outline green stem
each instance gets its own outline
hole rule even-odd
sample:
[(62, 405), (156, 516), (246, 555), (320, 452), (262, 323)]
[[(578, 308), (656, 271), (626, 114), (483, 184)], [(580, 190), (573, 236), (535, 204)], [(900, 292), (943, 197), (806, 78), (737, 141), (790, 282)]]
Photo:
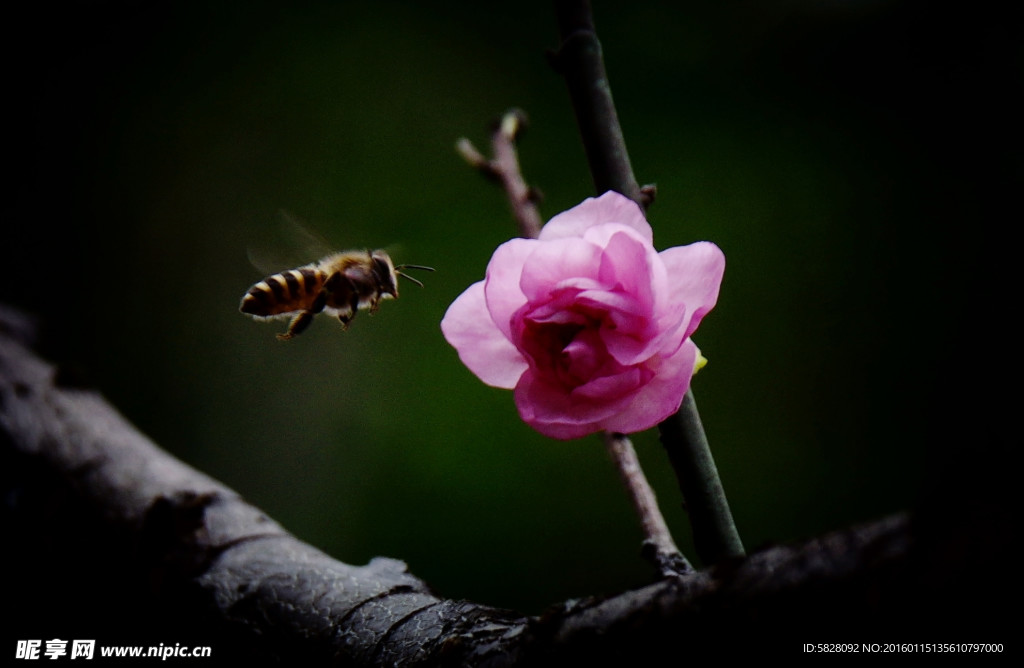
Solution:
[(634, 176), (603, 62), (602, 48), (595, 31), (589, 2), (585, 0), (556, 0), (555, 5), (561, 36), (561, 44), (554, 61), (555, 66), (565, 79), (577, 120), (597, 194), (612, 190), (631, 198), (645, 208), (649, 200), (642, 191)]
[(745, 552), (730, 511), (728, 503), (697, 409), (692, 391), (688, 391), (678, 412), (659, 425), (661, 440), (675, 471), (690, 516), (695, 548), (702, 561), (710, 565), (725, 558), (744, 556)]
[[(639, 186), (632, 169), (604, 65), (602, 48), (595, 29), (589, 0), (556, 0), (555, 5), (562, 43), (552, 62), (566, 80), (597, 194), (613, 190), (629, 197), (645, 209), (651, 202), (651, 190)], [(689, 513), (698, 554), (707, 565), (730, 556), (743, 555), (743, 548), (733, 522), (692, 394), (688, 392), (679, 411), (659, 426), (662, 441), (681, 486)]]

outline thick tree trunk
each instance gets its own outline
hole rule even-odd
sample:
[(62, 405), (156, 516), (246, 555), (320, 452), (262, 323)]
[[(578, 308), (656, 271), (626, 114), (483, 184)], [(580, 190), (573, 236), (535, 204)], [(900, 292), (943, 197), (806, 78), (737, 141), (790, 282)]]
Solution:
[(64, 372), (39, 359), (18, 338), (18, 316), (6, 312), (0, 320), (0, 452), (3, 458), (3, 507), (6, 572), (15, 585), (7, 607), (17, 615), (10, 638), (25, 639), (41, 628), (59, 638), (97, 637), (108, 643), (209, 645), (215, 659), (257, 662), (280, 659), (351, 665), (533, 665), (588, 658), (601, 662), (675, 656), (682, 662), (699, 650), (801, 652), (803, 643), (1006, 642), (1007, 618), (992, 605), (1001, 595), (1010, 515), (997, 495), (972, 495), (954, 508), (931, 507), (830, 534), (799, 545), (772, 547), (704, 572), (660, 581), (613, 597), (558, 604), (539, 619), (437, 596), (396, 560), (380, 558), (360, 567), (341, 563), (296, 539), (228, 488), (167, 455), (118, 415), (95, 391), (74, 386)]

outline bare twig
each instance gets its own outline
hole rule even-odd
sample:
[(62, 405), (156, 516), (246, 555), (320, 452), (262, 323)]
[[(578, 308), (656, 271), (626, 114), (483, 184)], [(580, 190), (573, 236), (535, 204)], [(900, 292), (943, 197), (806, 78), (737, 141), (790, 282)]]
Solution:
[(679, 550), (674, 541), (658, 505), (654, 492), (644, 475), (631, 440), (623, 434), (605, 432), (603, 435), (606, 447), (625, 485), (640, 519), (645, 538), (643, 545), (643, 552), (655, 565), (663, 577), (682, 574), (692, 571), (692, 567)]
[(468, 138), (460, 138), (456, 144), (456, 149), (470, 165), (474, 167), (487, 177), (500, 183), (505, 191), (521, 236), (525, 238), (536, 238), (539, 234), (543, 222), (536, 205), (541, 197), (539, 192), (526, 184), (520, 169), (515, 141), (525, 127), (527, 120), (525, 113), (518, 109), (512, 109), (504, 114), (494, 129), (491, 140), (494, 157), (489, 160), (477, 150)]

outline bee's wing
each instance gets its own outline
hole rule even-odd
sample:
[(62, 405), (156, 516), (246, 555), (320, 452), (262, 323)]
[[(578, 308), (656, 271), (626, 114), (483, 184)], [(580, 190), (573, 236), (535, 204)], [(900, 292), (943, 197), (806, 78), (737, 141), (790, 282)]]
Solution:
[(332, 253), (334, 249), (325, 238), (311, 230), (307, 225), (291, 212), (280, 209), (272, 224), (267, 225), (258, 242), (250, 246), (247, 253), (250, 263), (263, 273), (269, 275), (314, 262)]

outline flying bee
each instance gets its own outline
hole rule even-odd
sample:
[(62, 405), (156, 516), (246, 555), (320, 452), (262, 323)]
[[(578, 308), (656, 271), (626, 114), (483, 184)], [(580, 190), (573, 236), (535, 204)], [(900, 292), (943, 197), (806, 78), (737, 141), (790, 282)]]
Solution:
[(410, 264), (396, 265), (384, 250), (360, 250), (341, 252), (330, 255), (317, 262), (269, 276), (251, 287), (241, 301), (240, 311), (259, 319), (291, 318), (287, 331), (276, 336), (281, 340), (291, 339), (306, 330), (315, 315), (323, 312), (337, 317), (345, 329), (361, 308), (374, 313), (383, 299), (398, 299), (398, 276), (424, 287), (420, 281), (402, 272), (403, 268), (433, 271), (431, 267)]

